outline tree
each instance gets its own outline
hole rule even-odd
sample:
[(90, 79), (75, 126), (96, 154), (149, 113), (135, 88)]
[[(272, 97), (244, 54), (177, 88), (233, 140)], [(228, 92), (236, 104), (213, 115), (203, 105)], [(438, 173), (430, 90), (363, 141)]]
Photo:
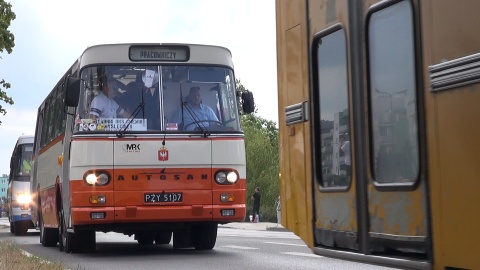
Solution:
[(243, 115), (243, 112), (242, 107), (243, 101), (241, 98), (243, 92), (247, 90), (242, 84), (240, 80), (236, 78), (235, 80), (236, 90), (237, 100), (237, 104), (240, 115)]
[[(250, 198), (254, 192), (255, 187), (260, 187), (261, 199), (260, 215), (262, 220), (276, 222), (276, 214), (275, 201), (279, 194), (279, 157), (278, 130), (275, 122), (263, 118), (254, 113), (246, 115), (242, 115), (241, 120), (242, 128), (245, 134), (247, 182), (247, 215), (251, 214), (253, 202)], [(236, 80), (237, 93), (246, 91), (245, 87), (241, 85), (240, 80)], [(241, 102), (239, 106), (241, 109)]]
[[(0, 0), (0, 53), (2, 53), (6, 50), (9, 55), (11, 53), (15, 44), (14, 41), (14, 36), (8, 29), (12, 20), (14, 20), (16, 17), (15, 13), (11, 9), (11, 5), (3, 0)], [(6, 92), (2, 89), (9, 89), (11, 85), (3, 79), (0, 79), (0, 101), (3, 101), (8, 104), (13, 105), (14, 103), (12, 98), (8, 96)], [(5, 110), (0, 103), (0, 114), (6, 115), (6, 110)], [(0, 120), (0, 124), (2, 123)]]
[(279, 160), (278, 137), (278, 131), (275, 127), (274, 122), (262, 118), (254, 113), (249, 115), (244, 115), (241, 119), (243, 128), (245, 135), (247, 180), (247, 214), (251, 213), (253, 203), (250, 199), (255, 187), (260, 187), (261, 198), (260, 217), (265, 221), (276, 222), (276, 214), (275, 203), (276, 199), (279, 195)]

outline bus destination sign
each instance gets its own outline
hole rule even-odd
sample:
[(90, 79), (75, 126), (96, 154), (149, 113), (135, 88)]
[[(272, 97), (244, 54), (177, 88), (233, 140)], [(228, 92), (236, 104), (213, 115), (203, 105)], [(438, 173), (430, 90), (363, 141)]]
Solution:
[(188, 61), (188, 47), (184, 46), (131, 46), (130, 49), (130, 59), (133, 61)]

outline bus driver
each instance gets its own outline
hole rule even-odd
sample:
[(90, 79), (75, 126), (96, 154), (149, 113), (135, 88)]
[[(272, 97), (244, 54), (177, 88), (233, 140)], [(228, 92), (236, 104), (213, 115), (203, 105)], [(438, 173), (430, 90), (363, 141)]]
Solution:
[(218, 125), (220, 123), (215, 113), (209, 106), (202, 104), (201, 91), (198, 85), (190, 88), (189, 94), (186, 99), (186, 101), (183, 105), (182, 109), (178, 112), (176, 118), (176, 122), (181, 126), (182, 122), (184, 130), (194, 130), (196, 126), (195, 123), (199, 124), (203, 126), (210, 126), (215, 123)]

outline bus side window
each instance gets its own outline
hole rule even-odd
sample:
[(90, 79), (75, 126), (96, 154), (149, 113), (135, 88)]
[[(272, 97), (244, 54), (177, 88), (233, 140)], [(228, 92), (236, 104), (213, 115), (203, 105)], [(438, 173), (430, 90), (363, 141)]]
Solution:
[(11, 158), (13, 158), (12, 162), (13, 168), (12, 172), (14, 176), (20, 175), (21, 171), (20, 170), (21, 165), (20, 162), (21, 153), (18, 148), (14, 157)]

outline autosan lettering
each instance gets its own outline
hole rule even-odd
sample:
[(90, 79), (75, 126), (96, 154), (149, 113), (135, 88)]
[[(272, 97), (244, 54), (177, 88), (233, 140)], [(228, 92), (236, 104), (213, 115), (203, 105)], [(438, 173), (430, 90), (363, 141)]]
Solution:
[(142, 173), (140, 174), (122, 175), (118, 175), (117, 180), (118, 181), (132, 180), (133, 181), (154, 181), (158, 180), (167, 181), (171, 180), (175, 181), (184, 180), (208, 180), (210, 175), (206, 174), (171, 174), (165, 173), (161, 174), (157, 173)]
[(140, 152), (140, 144), (124, 144), (123, 146), (122, 144), (122, 149), (126, 152)]

